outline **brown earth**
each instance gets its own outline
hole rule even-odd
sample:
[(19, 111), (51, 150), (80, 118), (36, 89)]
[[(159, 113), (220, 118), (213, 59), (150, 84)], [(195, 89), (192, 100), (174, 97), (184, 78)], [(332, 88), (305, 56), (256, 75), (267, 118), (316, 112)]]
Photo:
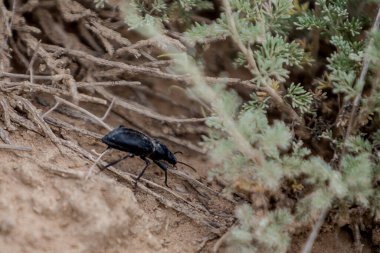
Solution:
[[(18, 130), (11, 135), (14, 144), (33, 147), (32, 152), (20, 152), (1, 151), (0, 180), (0, 252), (198, 252), (210, 252), (218, 237), (210, 231), (210, 227), (201, 223), (201, 217), (189, 218), (186, 211), (180, 212), (157, 201), (155, 197), (138, 188), (134, 189), (128, 182), (109, 172), (94, 175), (87, 181), (82, 178), (92, 164), (80, 155), (67, 148), (63, 148), (64, 156), (48, 139), (28, 130)], [(231, 218), (233, 205), (222, 198), (206, 193), (214, 202), (201, 201), (201, 197), (187, 181), (170, 174), (169, 183), (173, 191), (198, 207), (202, 206), (216, 213), (224, 213)], [(315, 245), (313, 252), (353, 252), (351, 234), (342, 230), (322, 231)], [(182, 172), (187, 173), (192, 177), (206, 182), (206, 172), (211, 166), (204, 156), (191, 152), (184, 159), (199, 170), (199, 175), (181, 168)], [(105, 148), (99, 141), (83, 136), (67, 132), (66, 138), (74, 139), (90, 150), (94, 149), (100, 152)], [(144, 163), (135, 158), (121, 163), (117, 167), (120, 173), (126, 172), (137, 173)], [(143, 177), (163, 186), (163, 173), (153, 165)], [(297, 234), (289, 252), (299, 252), (309, 232)], [(181, 200), (174, 198), (160, 189), (151, 188), (167, 198), (170, 203), (176, 203), (191, 212), (189, 205)], [(114, 151), (105, 160), (122, 156), (120, 152)], [(203, 216), (212, 220), (211, 214)], [(214, 189), (219, 191), (218, 186), (212, 185)], [(84, 124), (78, 121), (78, 125)]]
[[(192, 165), (198, 172), (194, 172), (183, 166), (169, 174), (170, 189), (164, 188), (163, 173), (155, 165), (148, 169), (137, 188), (133, 187), (133, 178), (142, 168), (143, 162), (137, 158), (124, 161), (100, 174), (96, 171), (88, 181), (83, 179), (93, 162), (86, 158), (85, 152), (100, 153), (106, 148), (97, 138), (60, 127), (52, 126), (54, 133), (62, 139), (70, 142), (71, 147), (54, 145), (51, 140), (33, 131), (20, 127), (10, 132), (10, 139), (14, 145), (32, 147), (32, 152), (0, 150), (0, 253), (53, 252), (169, 252), (211, 252), (219, 237), (234, 223), (233, 212), (235, 204), (212, 191), (221, 192), (222, 188), (218, 183), (207, 181), (208, 172), (213, 166), (204, 154), (200, 153), (197, 145), (205, 131), (203, 126), (163, 123), (137, 113), (132, 113), (117, 105), (107, 119), (107, 123), (115, 127), (121, 124), (141, 130), (158, 137), (174, 151), (181, 150), (185, 155), (178, 155), (179, 159)], [(95, 52), (88, 50), (90, 42), (82, 43), (92, 35), (82, 35), (71, 31), (74, 21), (95, 21), (94, 17), (87, 18), (84, 12), (76, 5), (56, 7), (46, 0), (35, 12), (26, 10), (28, 24), (42, 29), (41, 41), (90, 52), (96, 55), (103, 53), (107, 59), (124, 61), (124, 58), (113, 59), (101, 51), (103, 45), (99, 44), (100, 51)], [(199, 104), (186, 98), (181, 90), (169, 89), (175, 82), (152, 80), (138, 75), (137, 80), (143, 79), (145, 91), (126, 88), (112, 88), (113, 93), (161, 114), (179, 117), (201, 117)], [(343, 229), (323, 229), (316, 242), (313, 252), (342, 253), (354, 252), (352, 234)], [(231, 64), (223, 60), (224, 56), (231, 48), (227, 42), (205, 55), (209, 62), (209, 71), (218, 74), (223, 68), (233, 76), (242, 78), (243, 73), (233, 72)], [(82, 115), (75, 117), (75, 112), (66, 108), (65, 115), (56, 112), (52, 113), (52, 117), (69, 123), (79, 128), (97, 133), (96, 137), (108, 132)], [(68, 57), (62, 57), (62, 64), (82, 78), (91, 81), (102, 68), (93, 63), (75, 61)], [(37, 92), (37, 97), (23, 93), (33, 104), (45, 113), (53, 104), (51, 97)], [(309, 232), (305, 231), (296, 234), (289, 252), (300, 252)], [(66, 7), (74, 14), (83, 14), (83, 20), (66, 20), (60, 16), (59, 11), (64, 12)], [(32, 58), (34, 51), (24, 44), (32, 39), (19, 38), (18, 44), (28, 59)], [(96, 115), (102, 115), (107, 108), (100, 105), (80, 104)], [(112, 151), (103, 160), (112, 161), (122, 156), (122, 152)], [(25, 73), (25, 69), (16, 64), (12, 68), (12, 73)], [(44, 60), (36, 60), (36, 69), (47, 69)], [(87, 88), (84, 93), (92, 95), (93, 90)], [(55, 71), (65, 69), (57, 64)], [(19, 34), (26, 35), (21, 26)], [(362, 237), (364, 243), (371, 239)], [(172, 137), (177, 137), (175, 141), (168, 141)], [(223, 244), (218, 250), (223, 253)], [(95, 20), (101, 24), (106, 20)], [(55, 13), (54, 19), (48, 13)], [(81, 69), (81, 64), (89, 69)], [(364, 252), (371, 252), (366, 247)], [(5, 128), (1, 120), (1, 128)], [(57, 56), (51, 52), (51, 57)]]

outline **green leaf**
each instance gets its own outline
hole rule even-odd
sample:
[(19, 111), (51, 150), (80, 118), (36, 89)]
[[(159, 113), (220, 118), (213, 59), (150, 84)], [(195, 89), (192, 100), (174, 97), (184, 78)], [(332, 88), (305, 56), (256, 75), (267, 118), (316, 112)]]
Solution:
[(305, 91), (301, 84), (296, 84), (296, 86), (293, 82), (287, 90), (287, 94), (284, 96), (291, 99), (293, 109), (294, 108), (299, 109), (302, 114), (308, 112), (310, 112), (310, 108), (313, 101), (313, 95), (309, 92)]

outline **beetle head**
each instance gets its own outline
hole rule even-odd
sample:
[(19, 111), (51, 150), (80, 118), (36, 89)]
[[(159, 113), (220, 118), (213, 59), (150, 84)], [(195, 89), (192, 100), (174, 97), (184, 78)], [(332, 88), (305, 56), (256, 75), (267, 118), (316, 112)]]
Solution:
[(165, 155), (164, 156), (166, 161), (174, 166), (177, 162), (177, 160), (174, 154), (168, 149), (166, 145), (160, 143), (161, 147), (164, 152)]
[(153, 141), (155, 141), (156, 149), (156, 155), (160, 155), (158, 156), (163, 160), (167, 161), (169, 163), (174, 167), (172, 168), (177, 168), (176, 165), (177, 163), (182, 164), (190, 168), (195, 171), (197, 170), (188, 164), (177, 160), (174, 154), (177, 153), (182, 153), (181, 151), (172, 153), (167, 147), (167, 146), (161, 143), (156, 140)]
[(171, 165), (175, 166), (175, 165), (177, 162), (175, 155), (169, 150), (167, 146), (154, 139), (153, 142), (153, 143), (155, 147), (155, 151), (152, 158), (152, 155), (151, 158), (160, 160), (164, 160), (171, 164)]
[(168, 151), (167, 154), (167, 161), (171, 164), (175, 166), (175, 165), (177, 162), (175, 155), (169, 150), (166, 151)]

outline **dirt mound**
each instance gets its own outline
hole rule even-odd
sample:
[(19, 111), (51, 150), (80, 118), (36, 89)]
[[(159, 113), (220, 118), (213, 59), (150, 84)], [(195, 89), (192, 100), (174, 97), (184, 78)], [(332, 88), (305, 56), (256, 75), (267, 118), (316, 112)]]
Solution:
[(63, 173), (59, 170), (68, 172), (67, 168), (79, 166), (84, 170), (89, 164), (73, 153), (70, 160), (62, 158), (57, 148), (50, 144), (43, 138), (31, 133), (24, 132), (24, 136), (28, 135), (34, 142), (26, 141), (22, 144), (33, 147), (33, 153), (21, 157), (9, 152), (1, 152), (0, 179), (0, 248), (2, 252), (159, 252), (163, 252), (160, 242), (149, 230), (156, 223), (150, 219), (139, 206), (131, 190), (109, 178), (96, 176), (87, 181), (75, 178), (78, 174), (77, 169), (71, 169), (73, 174)]

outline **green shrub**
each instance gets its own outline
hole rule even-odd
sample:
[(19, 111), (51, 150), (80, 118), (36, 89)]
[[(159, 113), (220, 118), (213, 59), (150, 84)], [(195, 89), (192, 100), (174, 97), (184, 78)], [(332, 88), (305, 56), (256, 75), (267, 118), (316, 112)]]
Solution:
[[(176, 71), (191, 74), (194, 94), (211, 106), (213, 112), (206, 124), (210, 127), (209, 135), (204, 137), (204, 143), (209, 149), (210, 156), (218, 166), (210, 173), (210, 177), (218, 177), (226, 183), (226, 194), (238, 192), (243, 188), (255, 196), (262, 193), (265, 202), (259, 207), (247, 204), (237, 207), (236, 212), (238, 223), (230, 232), (226, 239), (226, 249), (230, 252), (286, 252), (295, 228), (309, 226), (324, 210), (333, 209), (339, 210), (342, 202), (347, 206), (358, 205), (376, 214), (380, 208), (378, 180), (380, 135), (379, 131), (380, 87), (379, 83), (380, 35), (377, 22), (364, 17), (360, 10), (367, 7), (367, 1), (331, 0), (316, 0), (312, 6), (305, 1), (275, 0), (238, 0), (224, 1), (223, 11), (218, 18), (210, 23), (191, 23), (191, 14), (200, 9), (214, 8), (208, 1), (182, 0), (173, 2), (153, 1), (148, 6), (139, 1), (127, 1), (120, 7), (129, 26), (147, 36), (159, 36), (165, 34), (163, 23), (180, 21), (185, 31), (180, 35), (189, 42), (203, 44), (230, 38), (236, 46), (236, 57), (230, 60), (235, 62), (237, 67), (247, 68), (253, 76), (247, 82), (253, 90), (248, 101), (243, 101), (235, 91), (222, 83), (212, 86), (208, 85), (196, 60), (171, 46), (165, 53), (177, 61)], [(284, 192), (297, 194), (297, 200), (291, 204), (285, 204), (279, 200), (289, 197)], [(321, 149), (330, 149), (331, 156), (319, 151), (311, 143), (320, 141)], [(180, 10), (187, 14), (182, 17), (173, 16), (173, 10)], [(269, 197), (277, 196), (274, 201), (269, 209)], [(373, 23), (375, 28), (365, 36)], [(320, 54), (321, 48), (329, 53)], [(308, 77), (296, 79), (294, 75)]]

